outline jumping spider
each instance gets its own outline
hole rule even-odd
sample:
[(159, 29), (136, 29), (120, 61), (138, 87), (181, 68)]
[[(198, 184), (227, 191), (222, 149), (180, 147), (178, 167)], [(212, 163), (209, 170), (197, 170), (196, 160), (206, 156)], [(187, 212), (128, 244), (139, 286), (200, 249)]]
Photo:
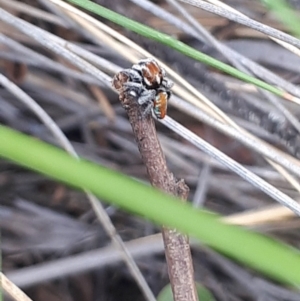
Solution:
[(122, 91), (135, 98), (141, 106), (145, 107), (144, 114), (148, 114), (151, 110), (155, 118), (162, 119), (165, 117), (167, 110), (167, 105), (168, 101), (171, 96), (171, 89), (173, 85), (172, 81), (166, 77), (165, 70), (161, 67), (158, 64), (154, 59), (149, 58), (141, 60), (136, 64), (133, 65), (132, 68), (123, 70), (117, 77), (121, 74), (123, 78), (126, 78), (126, 81), (122, 83)]

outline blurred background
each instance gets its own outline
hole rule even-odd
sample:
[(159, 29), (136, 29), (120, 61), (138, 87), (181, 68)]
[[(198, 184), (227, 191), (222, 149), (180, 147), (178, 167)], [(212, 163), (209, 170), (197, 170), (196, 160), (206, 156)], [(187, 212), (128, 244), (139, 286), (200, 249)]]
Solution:
[[(124, 43), (114, 39), (102, 29), (92, 26), (49, 0), (0, 0), (0, 123), (57, 146), (61, 145), (16, 87), (20, 88), (28, 96), (47, 114), (52, 118), (68, 139), (79, 156), (148, 183), (146, 169), (142, 162), (126, 115), (109, 83), (102, 82), (43, 44), (42, 38), (54, 45), (69, 41), (73, 51), (100, 69), (109, 79), (122, 68), (128, 68), (142, 56)], [(34, 172), (0, 158), (0, 214), (2, 269), (8, 277), (34, 300), (54, 301), (59, 300), (132, 300), (145, 300), (137, 284), (97, 218), (86, 195)], [(296, 97), (300, 97), (299, 56), (260, 32), (199, 8), (177, 1), (96, 0), (95, 2), (118, 13), (169, 35), (206, 54), (283, 89), (296, 96), (294, 101), (287, 101), (260, 91), (252, 85), (237, 79), (215, 68), (205, 65), (166, 46), (125, 29), (96, 15), (88, 13), (165, 63), (235, 122), (239, 126), (292, 157), (300, 158), (300, 146), (298, 120), (300, 112)], [(300, 221), (288, 211), (278, 207), (271, 198), (158, 122), (157, 129), (169, 168), (179, 178), (184, 178), (190, 189), (189, 201), (195, 206), (205, 208), (226, 216), (228, 221), (268, 235), (298, 248)], [(204, 246), (195, 245), (192, 249), (196, 280), (211, 292), (215, 299), (220, 301), (253, 300), (300, 300), (300, 294), (255, 272)], [(156, 297), (169, 281), (160, 236), (158, 227), (147, 221), (106, 204), (105, 210), (123, 240), (129, 242), (137, 264)], [(185, 112), (170, 101), (167, 114), (227, 155), (294, 199), (298, 199), (297, 183), (293, 186), (256, 151)], [(296, 34), (271, 8), (260, 1), (246, 0), (227, 0), (221, 2), (255, 20), (290, 34)], [(20, 30), (17, 20), (22, 20), (53, 35), (49, 36), (44, 32), (38, 32), (38, 40)], [(287, 1), (297, 17), (300, 1)], [(5, 20), (3, 11), (9, 13), (11, 23)]]

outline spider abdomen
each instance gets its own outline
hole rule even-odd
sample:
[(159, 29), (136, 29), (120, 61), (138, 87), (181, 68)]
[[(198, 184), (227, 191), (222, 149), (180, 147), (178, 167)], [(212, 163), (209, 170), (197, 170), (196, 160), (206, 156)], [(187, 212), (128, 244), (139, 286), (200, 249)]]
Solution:
[(170, 95), (168, 92), (164, 91), (159, 91), (156, 96), (154, 101), (153, 110), (154, 115), (159, 119), (163, 119), (166, 115), (167, 111), (168, 98), (169, 100)]

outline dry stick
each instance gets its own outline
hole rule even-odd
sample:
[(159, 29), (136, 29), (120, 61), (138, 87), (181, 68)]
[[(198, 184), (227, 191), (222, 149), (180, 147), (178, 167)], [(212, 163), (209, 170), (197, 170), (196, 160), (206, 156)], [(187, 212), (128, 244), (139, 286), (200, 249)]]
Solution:
[(6, 292), (13, 300), (18, 301), (32, 301), (29, 297), (12, 282), (1, 272), (0, 273), (0, 293), (1, 293)]
[[(176, 196), (184, 201), (188, 198), (189, 189), (183, 180), (177, 180), (167, 167), (166, 160), (157, 136), (154, 120), (149, 113), (146, 116), (142, 106), (138, 104), (135, 98), (126, 93), (121, 92), (119, 98), (128, 115), (131, 126), (144, 164), (145, 164), (151, 184), (155, 187), (169, 194)], [(174, 230), (163, 226), (162, 231), (169, 276), (173, 293), (174, 301), (197, 301), (198, 297), (196, 291), (194, 279), (194, 273), (188, 237)], [(122, 85), (122, 78), (115, 77), (113, 84), (116, 89), (120, 92)]]

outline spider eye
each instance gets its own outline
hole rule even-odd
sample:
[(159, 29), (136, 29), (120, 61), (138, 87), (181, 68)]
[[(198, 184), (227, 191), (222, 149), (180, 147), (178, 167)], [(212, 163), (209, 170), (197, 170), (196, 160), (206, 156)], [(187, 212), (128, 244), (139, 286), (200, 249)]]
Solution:
[(130, 90), (129, 94), (134, 97), (137, 97), (137, 95), (136, 91), (132, 90)]

